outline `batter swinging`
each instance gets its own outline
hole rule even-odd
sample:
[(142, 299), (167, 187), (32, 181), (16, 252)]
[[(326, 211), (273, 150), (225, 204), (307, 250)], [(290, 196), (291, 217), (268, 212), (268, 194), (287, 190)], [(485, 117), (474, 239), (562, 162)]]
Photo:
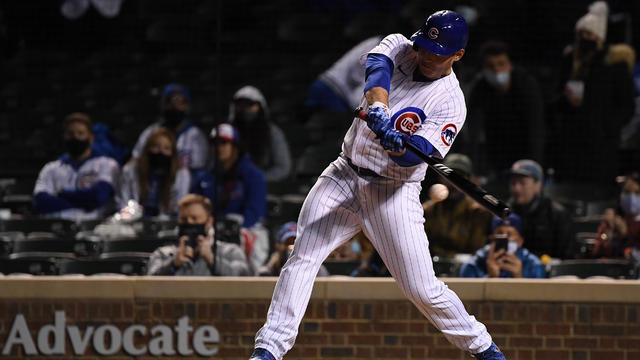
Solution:
[(439, 11), (430, 16), (422, 27), (409, 39), (399, 34), (388, 35), (366, 55), (366, 77), (365, 94), (361, 104), (367, 111), (368, 119), (366, 123), (356, 118), (345, 136), (340, 156), (327, 167), (307, 196), (300, 213), (295, 247), (281, 274), (276, 286), (265, 324), (257, 333), (252, 359), (281, 359), (293, 345), (312, 290), (314, 280), (320, 266), (330, 252), (362, 230), (372, 242), (404, 293), (429, 321), (442, 332), (449, 341), (479, 359), (505, 359), (492, 340), (484, 325), (468, 314), (458, 296), (435, 276), (423, 224), (424, 218), (419, 196), (427, 165), (403, 147), (403, 140), (409, 141), (428, 154), (444, 158), (464, 122), (466, 111), (464, 97), (451, 65), (463, 56), (469, 32), (465, 21), (457, 12)]

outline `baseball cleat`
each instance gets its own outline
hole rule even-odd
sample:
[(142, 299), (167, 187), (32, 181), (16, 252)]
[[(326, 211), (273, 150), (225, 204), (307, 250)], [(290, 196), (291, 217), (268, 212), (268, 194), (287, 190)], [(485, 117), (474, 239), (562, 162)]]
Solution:
[(506, 360), (505, 356), (502, 353), (494, 342), (492, 342), (491, 346), (486, 350), (480, 353), (472, 355), (477, 359), (482, 360)]
[(253, 353), (249, 359), (250, 360), (275, 360), (275, 358), (268, 350), (260, 348), (256, 348)]

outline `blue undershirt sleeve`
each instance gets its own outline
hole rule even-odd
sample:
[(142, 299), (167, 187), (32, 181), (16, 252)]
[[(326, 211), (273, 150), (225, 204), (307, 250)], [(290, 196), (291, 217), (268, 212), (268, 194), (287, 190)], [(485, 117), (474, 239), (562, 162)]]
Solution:
[(65, 199), (51, 194), (46, 192), (39, 192), (35, 194), (33, 200), (34, 208), (38, 214), (45, 214), (64, 210), (69, 209), (74, 207), (69, 201)]
[(368, 54), (367, 56), (365, 72), (365, 82), (364, 93), (365, 93), (372, 88), (377, 87), (381, 87), (388, 91), (389, 93), (391, 76), (393, 72), (394, 66), (393, 61), (385, 55), (381, 54)]
[(110, 199), (114, 192), (114, 190), (111, 184), (105, 181), (99, 181), (87, 189), (70, 191), (66, 190), (60, 193), (60, 197), (61, 197), (67, 200), (76, 207), (91, 210), (95, 209), (103, 205)]
[[(396, 156), (390, 155), (390, 157), (394, 162), (400, 166), (405, 167), (409, 167), (417, 165), (424, 161), (421, 159), (412, 152), (408, 150), (401, 156)], [(435, 155), (439, 158), (439, 153), (434, 147), (428, 140), (420, 136), (411, 136), (408, 141), (413, 145), (428, 155)]]

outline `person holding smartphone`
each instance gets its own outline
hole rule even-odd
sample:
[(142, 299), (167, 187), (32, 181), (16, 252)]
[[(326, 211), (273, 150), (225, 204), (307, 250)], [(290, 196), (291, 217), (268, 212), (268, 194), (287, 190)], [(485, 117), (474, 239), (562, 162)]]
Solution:
[(489, 237), (489, 243), (477, 251), (475, 255), (467, 262), (462, 265), (460, 272), (460, 277), (482, 277), (545, 278), (546, 274), (545, 267), (537, 256), (533, 254), (523, 247), (524, 240), (521, 234), (522, 228), (522, 222), (519, 216), (512, 213), (506, 220), (494, 216), (492, 223), (492, 231)]
[(155, 250), (148, 261), (147, 275), (205, 276), (250, 276), (249, 265), (243, 251), (238, 245), (221, 241), (214, 242), (213, 219), (211, 212), (211, 203), (209, 199), (195, 194), (188, 194), (181, 199), (178, 205), (178, 231), (179, 235), (177, 244), (164, 246)]

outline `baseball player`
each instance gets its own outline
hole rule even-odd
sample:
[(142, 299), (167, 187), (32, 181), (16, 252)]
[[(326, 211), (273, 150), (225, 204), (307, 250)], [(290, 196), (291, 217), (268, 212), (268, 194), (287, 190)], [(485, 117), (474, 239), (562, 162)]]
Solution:
[(83, 113), (73, 113), (66, 117), (64, 128), (64, 143), (68, 151), (57, 160), (47, 163), (40, 172), (34, 188), (34, 208), (42, 217), (55, 218), (62, 218), (75, 220), (98, 219), (110, 213), (114, 208), (113, 196), (118, 189), (118, 180), (120, 173), (119, 164), (113, 159), (102, 155), (91, 149), (94, 139), (90, 117)]
[(430, 16), (422, 27), (409, 39), (399, 34), (388, 35), (366, 55), (365, 95), (360, 104), (367, 109), (368, 119), (366, 123), (356, 118), (345, 136), (340, 156), (327, 167), (307, 196), (298, 219), (298, 233), (294, 249), (278, 280), (265, 324), (257, 333), (252, 359), (281, 359), (294, 343), (301, 320), (307, 306), (318, 268), (331, 251), (362, 230), (372, 242), (404, 293), (431, 323), (441, 331), (450, 342), (481, 360), (505, 359), (487, 331), (486, 327), (467, 312), (457, 295), (435, 277), (423, 223), (423, 210), (419, 200), (420, 184), (428, 166), (404, 148), (403, 141), (408, 141), (428, 154), (444, 158), (462, 126), (466, 115), (465, 101), (451, 64), (463, 57), (468, 37), (466, 21), (457, 12), (439, 11)]

